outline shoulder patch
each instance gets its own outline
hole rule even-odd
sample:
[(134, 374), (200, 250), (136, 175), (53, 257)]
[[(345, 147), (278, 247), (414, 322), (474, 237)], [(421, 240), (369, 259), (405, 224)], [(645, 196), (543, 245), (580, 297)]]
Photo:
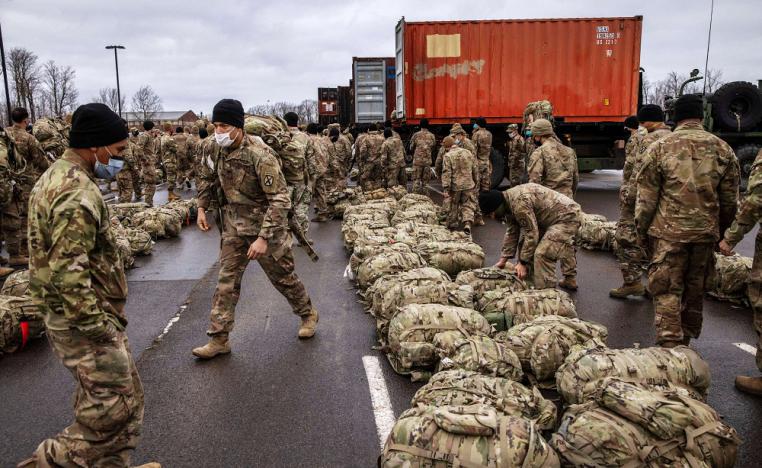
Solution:
[(273, 176), (268, 174), (269, 175), (265, 175), (264, 180), (264, 185), (268, 187), (271, 186), (272, 186), (274, 180)]

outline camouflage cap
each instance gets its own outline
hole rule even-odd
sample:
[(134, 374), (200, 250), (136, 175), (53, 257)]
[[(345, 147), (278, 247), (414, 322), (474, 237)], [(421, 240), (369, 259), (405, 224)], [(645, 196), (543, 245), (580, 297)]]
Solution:
[(516, 124), (509, 124), (506, 130), (506, 132), (510, 132), (513, 130), (519, 131), (518, 130), (518, 125)]
[(206, 129), (209, 135), (213, 134), (214, 132), (214, 125), (210, 123), (206, 125)]
[(450, 136), (446, 136), (443, 140), (442, 143), (443, 147), (448, 148), (454, 145), (456, 143), (455, 142), (454, 138)]
[(533, 136), (550, 136), (554, 134), (552, 125), (549, 120), (545, 119), (538, 119), (531, 123), (531, 130)]
[(462, 127), (459, 123), (455, 123), (452, 127), (450, 133), (451, 135), (466, 134), (465, 130)]
[(199, 126), (195, 125), (193, 125), (190, 130), (191, 133), (194, 134), (198, 134), (199, 132)]

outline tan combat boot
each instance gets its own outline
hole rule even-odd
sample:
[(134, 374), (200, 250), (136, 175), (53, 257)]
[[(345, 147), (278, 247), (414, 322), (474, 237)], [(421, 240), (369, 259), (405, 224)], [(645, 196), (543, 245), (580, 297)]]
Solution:
[(316, 331), (316, 327), (319, 320), (319, 315), (317, 311), (313, 308), (311, 312), (307, 315), (301, 317), (301, 324), (298, 331), (298, 337), (301, 339), (305, 339), (310, 338), (314, 336)]
[(134, 468), (161, 468), (161, 466), (159, 463), (155, 462), (151, 462), (149, 463), (144, 464), (137, 466), (132, 467)]
[(578, 288), (576, 277), (572, 276), (568, 276), (563, 279), (559, 284), (560, 287), (571, 291), (576, 291)]
[(227, 335), (217, 335), (212, 337), (206, 345), (192, 349), (192, 354), (201, 359), (211, 359), (222, 354), (229, 354), (231, 351)]
[(168, 201), (170, 202), (172, 201), (179, 200), (181, 197), (174, 193), (174, 191), (169, 191), (168, 194)]
[(762, 377), (737, 376), (735, 380), (735, 385), (737, 389), (743, 392), (759, 396), (762, 396)]
[(16, 256), (11, 256), (8, 260), (8, 264), (13, 267), (16, 266), (16, 267), (21, 266), (28, 266), (29, 262), (29, 260), (28, 256), (14, 255)]
[(615, 298), (625, 299), (629, 296), (643, 296), (645, 293), (645, 289), (641, 282), (637, 282), (635, 283), (626, 283), (621, 287), (610, 290), (609, 295), (610, 297)]

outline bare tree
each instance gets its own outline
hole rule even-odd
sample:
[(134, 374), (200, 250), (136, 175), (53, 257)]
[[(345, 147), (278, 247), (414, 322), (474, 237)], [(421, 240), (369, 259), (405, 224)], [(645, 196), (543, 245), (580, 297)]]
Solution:
[(722, 70), (714, 69), (708, 69), (705, 77), (706, 89), (706, 93), (712, 93), (716, 91), (724, 84)]
[(78, 96), (78, 92), (74, 85), (75, 71), (69, 66), (57, 66), (54, 61), (50, 60), (43, 65), (42, 70), (42, 84), (45, 89), (45, 100), (50, 112), (54, 115), (60, 117), (66, 112), (73, 109), (76, 105)]
[(304, 100), (298, 104), (282, 101), (273, 103), (261, 104), (250, 107), (247, 111), (249, 114), (262, 115), (273, 115), (282, 116), (289, 112), (294, 112), (299, 116), (300, 122), (305, 123), (317, 122), (318, 110), (318, 103), (314, 100)]
[(39, 82), (39, 68), (37, 64), (38, 57), (29, 50), (22, 48), (12, 48), (8, 56), (9, 60), (8, 64), (15, 94), (15, 105), (28, 108), (31, 115), (32, 120), (36, 120), (35, 96)]
[[(116, 88), (100, 88), (98, 96), (93, 98), (93, 102), (102, 103), (110, 107), (114, 112), (118, 112), (119, 106), (119, 96)], [(121, 108), (126, 108), (125, 103), (126, 97), (122, 95), (121, 100)]]
[(141, 113), (145, 121), (153, 118), (157, 112), (163, 110), (162, 101), (160, 97), (153, 90), (150, 85), (142, 85), (132, 98), (132, 111), (136, 113)]
[[(680, 87), (690, 76), (686, 74), (682, 74), (672, 71), (663, 79), (650, 86), (647, 99), (648, 103), (663, 105), (666, 97), (677, 97), (680, 91)], [(725, 83), (722, 80), (722, 70), (708, 69), (705, 79), (706, 81), (706, 93), (712, 93)], [(700, 80), (688, 84), (682, 92), (686, 94), (699, 93), (703, 91), (704, 83)]]

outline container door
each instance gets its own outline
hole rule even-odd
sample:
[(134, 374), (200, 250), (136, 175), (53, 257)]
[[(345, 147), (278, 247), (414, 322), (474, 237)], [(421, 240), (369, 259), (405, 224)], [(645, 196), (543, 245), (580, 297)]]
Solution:
[(355, 99), (356, 123), (365, 123), (384, 122), (386, 119), (385, 115), (386, 103), (386, 72), (384, 59), (369, 61), (355, 61), (354, 65), (355, 87)]
[(396, 72), (395, 71), (396, 115), (396, 119), (404, 119), (405, 115), (404, 88), (404, 17), (398, 23), (395, 29)]

